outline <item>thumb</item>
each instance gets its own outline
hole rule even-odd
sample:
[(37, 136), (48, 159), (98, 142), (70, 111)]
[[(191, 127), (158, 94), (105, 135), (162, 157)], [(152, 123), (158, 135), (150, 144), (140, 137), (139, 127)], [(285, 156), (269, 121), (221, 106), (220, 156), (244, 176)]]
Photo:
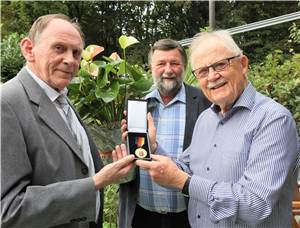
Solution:
[(165, 156), (155, 154), (151, 154), (151, 157), (153, 161), (158, 161), (163, 160), (161, 159)]
[(129, 155), (125, 157), (118, 161), (117, 162), (121, 168), (126, 166), (132, 162), (133, 162), (135, 158), (134, 155)]

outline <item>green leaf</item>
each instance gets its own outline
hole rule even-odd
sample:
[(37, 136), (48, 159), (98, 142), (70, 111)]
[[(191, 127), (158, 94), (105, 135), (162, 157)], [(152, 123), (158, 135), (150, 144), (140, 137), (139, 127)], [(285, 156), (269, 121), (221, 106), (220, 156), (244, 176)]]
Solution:
[(105, 68), (106, 64), (106, 62), (104, 61), (93, 61), (93, 63), (97, 65), (97, 66), (101, 68)]
[(152, 85), (152, 81), (150, 80), (140, 79), (142, 80), (135, 81), (132, 86), (135, 89), (139, 91), (147, 91), (151, 89)]
[(124, 60), (119, 66), (118, 75), (122, 75), (126, 73), (126, 71), (125, 66), (126, 68), (126, 63)]
[(122, 77), (122, 75), (119, 76), (121, 77), (114, 79), (116, 80), (121, 84), (129, 84), (129, 83), (133, 82), (133, 80), (127, 77)]
[(105, 72), (107, 71), (101, 71), (105, 73), (100, 74), (97, 79), (97, 86), (98, 88), (102, 88), (106, 86), (108, 83), (109, 85), (108, 74)]
[(90, 78), (90, 77), (89, 73), (84, 69), (86, 68), (81, 68), (77, 74), (75, 78), (83, 78), (81, 79), (86, 78)]
[(129, 36), (123, 35), (119, 38), (119, 43), (122, 49), (126, 49), (127, 47), (137, 43), (139, 43), (139, 41), (135, 38), (133, 36)]
[(117, 96), (119, 92), (119, 87), (120, 89), (119, 83), (117, 81), (113, 81), (109, 87), (102, 88), (102, 89), (97, 87), (95, 93), (95, 94), (97, 98), (101, 98), (105, 103), (108, 103), (114, 100)]
[(109, 62), (107, 65), (106, 63), (105, 70), (105, 76), (108, 78), (109, 73), (113, 70), (113, 64), (112, 66)]
[(141, 72), (138, 68), (129, 64), (127, 64), (127, 68), (128, 72), (133, 78), (136, 81), (141, 80), (139, 79), (143, 78), (143, 73), (144, 73), (146, 72)]

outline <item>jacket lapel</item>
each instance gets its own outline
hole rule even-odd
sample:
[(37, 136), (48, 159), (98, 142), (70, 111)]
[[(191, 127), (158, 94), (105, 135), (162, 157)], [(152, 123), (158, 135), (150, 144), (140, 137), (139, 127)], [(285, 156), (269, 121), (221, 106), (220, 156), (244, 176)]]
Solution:
[[(79, 147), (72, 135), (70, 131), (54, 105), (42, 89), (34, 80), (28, 73), (24, 67), (17, 76), (23, 86), (25, 90), (28, 95), (29, 100), (38, 106), (38, 115), (45, 123), (51, 129), (63, 140), (80, 159), (84, 163), (83, 156)], [(51, 115), (48, 114), (51, 113)]]
[(203, 95), (198, 89), (191, 86), (185, 84), (186, 94), (186, 122), (185, 131), (184, 142), (183, 146), (184, 150), (190, 145), (191, 140), (194, 127), (194, 126), (199, 115), (202, 111), (209, 107), (209, 103)]
[(81, 119), (79, 114), (71, 102), (68, 99), (69, 104), (75, 113), (80, 123), (83, 127), (87, 135), (89, 142), (91, 152), (95, 169), (96, 173), (97, 172), (103, 167), (102, 159), (101, 161), (99, 153), (97, 146), (95, 145), (93, 140), (87, 128)]

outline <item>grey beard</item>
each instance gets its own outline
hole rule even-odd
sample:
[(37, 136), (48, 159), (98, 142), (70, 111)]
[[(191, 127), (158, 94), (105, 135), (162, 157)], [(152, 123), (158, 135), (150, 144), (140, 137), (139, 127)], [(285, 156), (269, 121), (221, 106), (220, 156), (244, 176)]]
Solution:
[(172, 96), (176, 95), (180, 88), (181, 88), (182, 82), (182, 78), (180, 78), (176, 77), (174, 81), (171, 83), (167, 83), (169, 84), (164, 83), (163, 78), (160, 78), (158, 82), (157, 80), (155, 83), (157, 87), (157, 88), (160, 92), (161, 93), (166, 96)]

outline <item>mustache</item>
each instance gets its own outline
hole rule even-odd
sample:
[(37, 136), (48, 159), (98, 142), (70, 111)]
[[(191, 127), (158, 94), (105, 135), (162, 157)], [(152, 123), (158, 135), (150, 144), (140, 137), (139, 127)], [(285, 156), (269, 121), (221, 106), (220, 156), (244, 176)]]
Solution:
[(223, 78), (222, 77), (216, 81), (212, 82), (208, 82), (207, 87), (209, 89), (216, 88), (226, 83), (227, 81)]
[(177, 77), (174, 73), (172, 74), (165, 74), (165, 73), (161, 75), (161, 78), (162, 80), (166, 78), (171, 79), (172, 78), (176, 78)]

